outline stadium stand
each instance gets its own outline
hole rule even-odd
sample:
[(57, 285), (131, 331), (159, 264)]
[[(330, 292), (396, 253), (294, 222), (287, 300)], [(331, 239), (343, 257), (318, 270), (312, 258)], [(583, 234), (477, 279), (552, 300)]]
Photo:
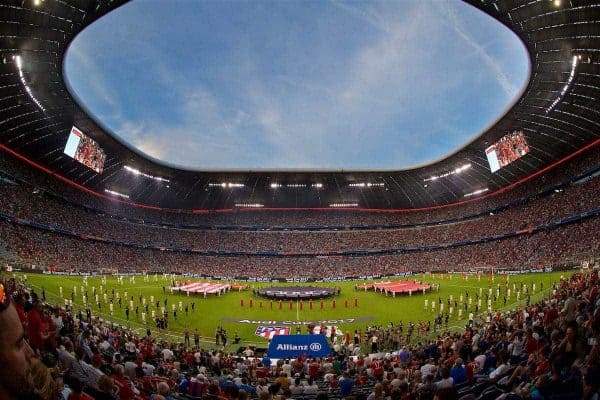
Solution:
[[(444, 160), (420, 167), (386, 173), (384, 186), (390, 193), (354, 190), (351, 185), (360, 180), (379, 179), (380, 172), (319, 174), (326, 183), (321, 191), (289, 192), (268, 205), (276, 207), (323, 207), (360, 193), (364, 205), (378, 210), (247, 210), (236, 208), (233, 196), (213, 195), (206, 187), (235, 179), (255, 184), (239, 192), (242, 201), (273, 197), (268, 174), (186, 171), (159, 164), (131, 150), (88, 115), (71, 96), (62, 76), (63, 55), (76, 34), (125, 1), (7, 1), (0, 4), (0, 22), (7, 40), (2, 41), (0, 132), (0, 264), (39, 270), (93, 272), (161, 272), (231, 278), (270, 279), (292, 276), (299, 279), (344, 279), (348, 277), (400, 275), (424, 271), (538, 270), (577, 266), (584, 260), (597, 267), (599, 198), (598, 93), (598, 1), (468, 1), (508, 27), (524, 42), (531, 60), (531, 78), (520, 98), (486, 131)], [(397, 335), (396, 327), (368, 326), (358, 338), (359, 347), (348, 341), (334, 343), (335, 355), (327, 359), (282, 361), (265, 368), (262, 359), (141, 336), (77, 310), (44, 304), (29, 286), (15, 278), (3, 278), (0, 293), (0, 366), (0, 398), (54, 399), (62, 389), (59, 374), (71, 393), (68, 398), (129, 399), (271, 399), (323, 400), (334, 398), (381, 400), (416, 399), (599, 399), (600, 378), (598, 340), (600, 325), (597, 270), (560, 280), (549, 297), (504, 314), (494, 312), (479, 318), (459, 333), (446, 332), (417, 344)], [(523, 131), (532, 152), (493, 174), (485, 163), (484, 149), (514, 130)], [(93, 137), (107, 154), (93, 170), (62, 154), (67, 133), (75, 124)], [(123, 170), (126, 162), (172, 180), (173, 190), (141, 180)], [(103, 195), (111, 184), (127, 186), (137, 205)], [(468, 161), (470, 172), (433, 183), (429, 177), (450, 171)], [(278, 177), (308, 183), (313, 173), (279, 173)], [(490, 193), (465, 201), (467, 191), (488, 186)], [(375, 336), (385, 338), (374, 355), (364, 351)]]
[[(176, 399), (280, 399), (321, 400), (330, 398), (395, 399), (520, 399), (535, 398), (551, 400), (594, 399), (598, 396), (600, 367), (597, 340), (600, 336), (598, 288), (598, 272), (594, 271), (584, 274), (577, 273), (555, 284), (552, 296), (530, 305), (507, 313), (494, 312), (467, 325), (465, 331), (457, 333), (442, 332), (435, 338), (416, 343), (407, 341), (398, 326), (367, 326), (355, 341), (348, 338), (333, 342), (334, 355), (323, 359), (278, 360), (275, 364), (251, 352), (236, 354), (173, 342), (155, 339), (149, 329), (144, 337), (98, 319), (91, 314), (42, 303), (37, 293), (15, 278), (2, 281), (3, 306), (0, 312), (0, 328), (6, 333), (9, 321), (15, 320), (8, 333), (0, 337), (0, 348), (7, 335), (29, 332), (29, 340), (18, 350), (26, 359), (13, 373), (15, 378), (30, 384), (15, 387), (0, 380), (0, 390), (18, 398), (36, 394), (34, 398), (55, 399), (63, 390), (81, 397), (68, 398), (125, 399), (171, 398)], [(376, 353), (361, 353), (361, 343), (369, 343), (374, 336), (383, 338), (398, 336), (397, 340), (382, 340)], [(34, 351), (50, 368), (46, 367), (33, 357)], [(0, 360), (8, 356), (0, 353)]]
[(83, 205), (96, 212), (136, 221), (209, 228), (216, 228), (241, 230), (245, 228), (255, 230), (262, 228), (274, 229), (278, 227), (314, 230), (322, 226), (343, 229), (350, 227), (384, 227), (445, 222), (488, 214), (511, 204), (520, 202), (540, 192), (551, 191), (567, 185), (578, 177), (591, 175), (599, 169), (600, 146), (596, 146), (574, 159), (570, 160), (554, 169), (510, 190), (494, 196), (460, 205), (439, 208), (433, 207), (421, 210), (381, 210), (381, 212), (358, 212), (349, 210), (315, 211), (240, 210), (230, 212), (194, 213), (189, 210), (171, 210), (159, 211), (127, 205), (88, 194), (63, 182), (35, 168), (31, 168), (4, 152), (0, 153), (0, 169), (7, 178), (27, 183), (40, 191), (52, 194), (74, 204)]
[[(211, 216), (184, 214), (182, 224), (161, 222), (165, 215), (181, 215), (168, 212), (144, 211), (146, 220), (139, 220), (138, 209), (128, 206), (119, 210), (119, 214), (108, 214), (97, 202), (107, 207), (111, 204), (81, 192), (59, 191), (64, 186), (43, 174), (4, 159), (0, 209), (3, 220), (0, 224), (5, 252), (28, 266), (66, 270), (92, 271), (100, 265), (111, 271), (138, 271), (173, 272), (211, 276), (251, 278), (256, 277), (281, 278), (301, 270), (300, 278), (314, 278), (324, 271), (327, 278), (373, 275), (390, 275), (421, 271), (458, 271), (497, 268), (526, 269), (548, 267), (593, 258), (598, 252), (599, 240), (595, 229), (599, 207), (600, 182), (596, 176), (598, 149), (561, 167), (554, 174), (542, 176), (530, 185), (477, 203), (454, 207), (451, 218), (427, 211), (398, 214), (370, 212), (327, 213), (275, 211), (273, 219), (269, 219), (270, 212), (258, 212), (258, 216), (268, 222), (288, 221), (288, 225), (225, 225), (239, 220), (236, 213)], [(251, 213), (240, 213), (244, 219)], [(207, 225), (220, 220), (220, 225)], [(329, 222), (330, 215), (336, 224)]]

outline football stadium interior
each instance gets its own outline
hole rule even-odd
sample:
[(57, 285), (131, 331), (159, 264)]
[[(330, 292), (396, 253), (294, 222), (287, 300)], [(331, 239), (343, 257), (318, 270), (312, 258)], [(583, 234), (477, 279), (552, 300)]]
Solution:
[[(49, 366), (61, 364), (65, 389), (49, 376), (58, 394), (83, 390), (94, 398), (243, 398), (320, 399), (334, 398), (405, 399), (494, 399), (499, 398), (598, 399), (600, 383), (600, 304), (597, 297), (600, 250), (600, 2), (579, 0), (465, 0), (511, 30), (525, 45), (530, 61), (530, 77), (522, 92), (506, 112), (466, 145), (434, 163), (401, 169), (327, 170), (310, 169), (202, 170), (184, 169), (150, 158), (118, 138), (74, 96), (64, 77), (65, 53), (78, 33), (127, 2), (119, 0), (4, 0), (0, 5), (0, 262), (0, 326), (4, 332), (14, 302), (32, 349)], [(328, 355), (262, 356), (272, 337), (306, 332), (323, 335), (331, 347)], [(35, 386), (30, 370), (38, 365), (30, 360), (27, 368), (13, 376), (0, 371), (0, 398), (20, 398)], [(69, 364), (73, 359), (94, 367), (93, 375)], [(278, 345), (285, 350), (303, 348), (291, 342)], [(0, 350), (0, 363), (11, 362), (5, 352)], [(28, 378), (17, 388), (9, 383)]]

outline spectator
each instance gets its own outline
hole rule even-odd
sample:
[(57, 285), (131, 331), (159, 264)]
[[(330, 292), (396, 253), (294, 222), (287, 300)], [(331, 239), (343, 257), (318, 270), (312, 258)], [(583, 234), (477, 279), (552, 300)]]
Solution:
[(453, 379), (450, 375), (450, 371), (447, 367), (443, 367), (441, 370), (441, 380), (435, 382), (436, 390), (437, 391), (444, 389), (451, 388), (453, 385)]
[(55, 400), (62, 399), (62, 385), (54, 380), (49, 370), (42, 362), (37, 359), (32, 359), (30, 364), (26, 372), (27, 380), (27, 386), (32, 393), (31, 394), (30, 400)]
[(115, 394), (118, 392), (118, 388), (116, 387), (112, 378), (106, 375), (102, 375), (98, 380), (98, 392), (95, 397), (96, 400), (117, 400), (119, 397)]
[(338, 383), (339, 393), (340, 398), (344, 398), (350, 395), (354, 386), (354, 381), (349, 375), (347, 371), (344, 371), (341, 378)]
[(419, 400), (432, 400), (434, 396), (436, 390), (436, 386), (433, 382), (433, 375), (429, 374), (424, 378), (424, 384), (418, 388), (416, 393)]
[(454, 365), (450, 371), (450, 375), (453, 380), (453, 385), (459, 385), (467, 381), (466, 371), (463, 365), (463, 361), (461, 358), (457, 358)]
[(24, 330), (15, 307), (10, 302), (10, 294), (6, 292), (4, 285), (0, 283), (0, 365), (5, 366), (0, 371), (0, 398), (5, 399), (16, 399), (24, 397), (30, 387), (27, 383), (27, 370), (30, 366), (34, 353), (25, 338)]

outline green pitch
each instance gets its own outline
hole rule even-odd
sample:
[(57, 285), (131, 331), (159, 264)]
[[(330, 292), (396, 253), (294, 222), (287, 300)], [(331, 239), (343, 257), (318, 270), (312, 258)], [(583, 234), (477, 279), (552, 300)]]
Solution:
[[(507, 292), (505, 279), (497, 274), (492, 282), (489, 275), (471, 276), (465, 281), (463, 275), (416, 275), (410, 278), (440, 285), (440, 289), (425, 294), (417, 293), (410, 296), (387, 297), (379, 292), (356, 290), (355, 285), (367, 282), (359, 281), (309, 284), (313, 286), (333, 286), (341, 288), (341, 294), (335, 298), (336, 306), (334, 310), (331, 299), (325, 299), (323, 309), (320, 308), (320, 300), (313, 301), (313, 307), (310, 311), (308, 302), (304, 302), (300, 310), (300, 303), (294, 302), (290, 310), (289, 302), (283, 302), (281, 311), (277, 302), (273, 302), (273, 310), (268, 299), (254, 298), (250, 289), (273, 284), (249, 283), (250, 290), (230, 291), (220, 296), (209, 295), (205, 298), (201, 295), (170, 294), (168, 289), (172, 279), (161, 275), (135, 276), (135, 282), (125, 275), (120, 283), (116, 277), (106, 277), (106, 285), (102, 285), (102, 277), (89, 277), (86, 284), (82, 276), (55, 276), (36, 274), (26, 274), (27, 281), (41, 297), (43, 287), (48, 303), (64, 305), (66, 299), (73, 299), (73, 309), (84, 309), (81, 287), (89, 293), (88, 303), (94, 315), (132, 329), (143, 335), (148, 325), (154, 336), (162, 336), (174, 341), (182, 341), (184, 329), (189, 329), (192, 341), (194, 329), (198, 329), (202, 337), (202, 345), (208, 347), (214, 344), (215, 329), (220, 326), (227, 330), (229, 338), (228, 349), (232, 350), (238, 347), (231, 345), (235, 332), (239, 334), (243, 344), (256, 344), (265, 346), (267, 341), (253, 334), (260, 323), (232, 323), (230, 319), (257, 321), (315, 321), (349, 319), (372, 316), (372, 322), (334, 323), (343, 331), (363, 330), (368, 325), (386, 325), (403, 321), (405, 328), (409, 321), (432, 321), (439, 313), (439, 298), (444, 304), (444, 315), (449, 312), (447, 301), (451, 296), (460, 303), (460, 295), (466, 303), (468, 291), (472, 304), (459, 320), (457, 310), (452, 301), (453, 313), (449, 320), (450, 328), (460, 329), (467, 323), (469, 312), (475, 312), (475, 294), (481, 290), (482, 305), (479, 312), (487, 311), (486, 292), (492, 288), (492, 309), (497, 310), (510, 310), (526, 302), (526, 295), (522, 291), (518, 301), (515, 289), (522, 289), (522, 285), (526, 284), (533, 301), (550, 294), (553, 282), (557, 282), (561, 275), (568, 276), (571, 272), (555, 272), (510, 276), (507, 287), (512, 291), (505, 307), (503, 298)], [(151, 316), (152, 309), (159, 315), (161, 310), (156, 308), (156, 300), (162, 308), (166, 298), (169, 315), (169, 331), (158, 332)], [(112, 316), (104, 299), (105, 292), (109, 303), (113, 292), (123, 299), (121, 308), (114, 299)], [(141, 314), (145, 307), (140, 300), (140, 294), (148, 304), (154, 296), (154, 304), (149, 304), (147, 325), (143, 323)], [(92, 295), (94, 286), (98, 292), (102, 309), (97, 307)], [(133, 295), (134, 306), (126, 320), (125, 307), (129, 304)], [(173, 320), (172, 303), (177, 306), (177, 320)], [(500, 286), (500, 296), (493, 302), (498, 283)], [(431, 308), (431, 302), (437, 303), (434, 312)], [(252, 297), (254, 306), (249, 308), (249, 301)], [(179, 310), (179, 301), (184, 306)], [(195, 302), (195, 311), (190, 307)], [(292, 325), (292, 334), (297, 331)], [(290, 284), (296, 287), (303, 284)], [(426, 298), (429, 304), (425, 309)], [(187, 316), (184, 310), (188, 305)], [(137, 316), (134, 310), (139, 307)], [(353, 306), (356, 299), (358, 307)], [(384, 280), (401, 280), (389, 278)]]

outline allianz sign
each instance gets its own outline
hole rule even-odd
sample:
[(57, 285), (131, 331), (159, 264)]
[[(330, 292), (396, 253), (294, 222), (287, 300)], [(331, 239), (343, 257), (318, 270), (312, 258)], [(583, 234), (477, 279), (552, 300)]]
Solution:
[(276, 358), (284, 358), (297, 357), (305, 355), (311, 357), (326, 357), (332, 352), (326, 338), (324, 335), (275, 335), (270, 344), (268, 352), (269, 357)]

